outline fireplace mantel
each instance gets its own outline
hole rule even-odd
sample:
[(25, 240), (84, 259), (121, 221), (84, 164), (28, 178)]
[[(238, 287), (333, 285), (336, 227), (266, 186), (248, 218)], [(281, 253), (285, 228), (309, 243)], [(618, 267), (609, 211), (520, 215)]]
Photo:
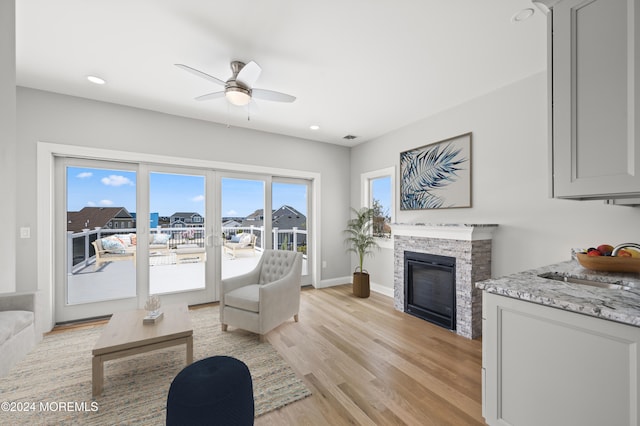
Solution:
[(492, 239), (492, 236), (498, 225), (494, 224), (431, 224), (417, 223), (413, 224), (397, 223), (391, 224), (392, 235), (447, 239), (451, 239), (467, 241), (475, 241)]

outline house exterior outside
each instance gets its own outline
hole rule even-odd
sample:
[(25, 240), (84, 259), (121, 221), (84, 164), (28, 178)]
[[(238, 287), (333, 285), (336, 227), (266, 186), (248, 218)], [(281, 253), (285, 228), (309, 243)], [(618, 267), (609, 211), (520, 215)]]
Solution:
[(204, 217), (197, 213), (193, 212), (177, 212), (170, 216), (170, 228), (189, 227), (204, 227)]
[(80, 232), (84, 229), (104, 228), (107, 229), (130, 229), (136, 227), (135, 218), (125, 207), (86, 207), (76, 212), (67, 212), (67, 231)]
[[(289, 229), (296, 228), (304, 230), (307, 230), (307, 220), (306, 216), (291, 206), (284, 205), (272, 212), (272, 221), (273, 227), (277, 227), (280, 229)], [(262, 226), (264, 223), (264, 209), (258, 209), (242, 220), (241, 226)]]
[[(292, 206), (284, 205), (272, 212), (272, 228), (280, 230), (307, 230), (307, 217)], [(255, 227), (262, 227), (264, 224), (264, 209), (258, 209), (244, 219), (241, 226), (246, 227), (254, 226)], [(293, 232), (279, 232), (277, 238), (277, 244), (279, 247), (288, 246), (290, 249), (294, 239)], [(306, 245), (307, 239), (307, 234), (297, 234), (295, 237), (297, 245), (302, 246)]]
[(223, 232), (224, 232), (230, 236), (232, 233), (235, 234), (236, 232), (231, 232), (230, 233), (229, 228), (238, 228), (242, 226), (242, 224), (243, 218), (239, 217), (223, 217), (222, 220), (222, 224)]

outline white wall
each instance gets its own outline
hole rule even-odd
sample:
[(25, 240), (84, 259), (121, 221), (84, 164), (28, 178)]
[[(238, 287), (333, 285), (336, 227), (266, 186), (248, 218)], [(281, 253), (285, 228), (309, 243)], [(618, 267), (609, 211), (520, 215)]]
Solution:
[(36, 198), (37, 175), (36, 162), (36, 147), (38, 141), (53, 143), (190, 158), (220, 162), (239, 163), (263, 167), (310, 171), (321, 175), (321, 192), (320, 213), (322, 245), (318, 262), (326, 261), (327, 267), (321, 271), (321, 280), (330, 280), (349, 275), (349, 260), (344, 251), (341, 231), (348, 217), (349, 187), (344, 184), (349, 178), (349, 150), (344, 147), (244, 129), (232, 128), (217, 124), (112, 104), (20, 87), (17, 91), (17, 173), (19, 198), (17, 204), (21, 225), (32, 227), (32, 238), (18, 247), (17, 266), (18, 290), (36, 289), (37, 232), (51, 232), (51, 229), (36, 229), (38, 209), (49, 208), (38, 204)]
[(0, 4), (0, 199), (3, 205), (2, 214), (3, 236), (0, 240), (0, 293), (15, 291), (16, 268), (15, 259), (17, 227), (15, 203), (16, 197), (16, 120), (15, 55), (15, 2), (11, 0), (2, 0)]
[[(496, 277), (570, 259), (570, 248), (594, 246), (603, 243), (615, 244), (640, 241), (640, 208), (604, 205), (603, 201), (574, 201), (548, 198), (549, 179), (547, 129), (547, 96), (546, 73), (542, 72), (432, 117), (425, 119), (353, 149), (351, 157), (351, 205), (356, 206), (360, 201), (360, 174), (391, 166), (398, 168), (400, 152), (472, 131), (472, 208), (423, 211), (400, 211), (396, 200), (398, 223), (492, 223), (500, 225), (494, 236), (492, 255), (492, 276)], [(367, 266), (372, 274), (372, 282), (387, 287), (392, 287), (393, 250), (382, 250)]]

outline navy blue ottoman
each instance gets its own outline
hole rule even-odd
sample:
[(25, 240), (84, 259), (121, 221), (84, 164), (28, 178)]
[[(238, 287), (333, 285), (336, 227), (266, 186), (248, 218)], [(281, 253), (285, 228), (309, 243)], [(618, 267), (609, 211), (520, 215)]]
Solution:
[(168, 394), (166, 412), (166, 425), (254, 425), (254, 403), (252, 381), (248, 367), (241, 361), (235, 358), (226, 356), (215, 356), (200, 360), (186, 367), (176, 376), (171, 384)]

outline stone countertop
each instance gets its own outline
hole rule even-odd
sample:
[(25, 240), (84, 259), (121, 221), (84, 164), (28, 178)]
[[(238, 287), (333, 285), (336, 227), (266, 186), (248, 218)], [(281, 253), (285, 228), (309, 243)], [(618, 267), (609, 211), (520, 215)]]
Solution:
[[(487, 292), (540, 304), (556, 308), (588, 315), (640, 327), (640, 274), (630, 273), (614, 273), (594, 271), (583, 268), (574, 257), (569, 261), (555, 264), (510, 275), (504, 277), (476, 282), (476, 287)], [(627, 286), (630, 290), (608, 289), (560, 281), (540, 277), (538, 275), (553, 272), (564, 276), (608, 283), (621, 284)]]

